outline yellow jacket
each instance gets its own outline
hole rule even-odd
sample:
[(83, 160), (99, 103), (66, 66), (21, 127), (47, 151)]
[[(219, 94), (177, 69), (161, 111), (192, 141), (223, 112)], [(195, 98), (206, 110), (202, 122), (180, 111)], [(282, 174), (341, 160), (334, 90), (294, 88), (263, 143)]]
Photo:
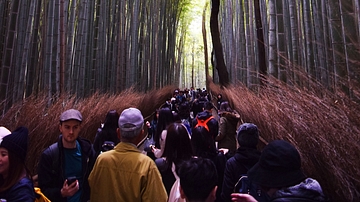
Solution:
[(112, 202), (116, 201), (123, 202), (141, 202), (152, 201), (167, 202), (167, 194), (162, 182), (161, 176), (153, 160), (143, 154), (132, 144), (120, 142), (113, 150), (102, 153), (97, 159), (93, 169), (88, 179), (91, 191), (90, 200), (92, 202)]

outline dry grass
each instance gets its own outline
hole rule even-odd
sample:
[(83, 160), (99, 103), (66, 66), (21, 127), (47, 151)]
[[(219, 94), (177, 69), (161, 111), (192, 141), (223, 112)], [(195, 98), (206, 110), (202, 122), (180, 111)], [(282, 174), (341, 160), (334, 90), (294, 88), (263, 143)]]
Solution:
[[(256, 92), (252, 91), (240, 84), (233, 85), (224, 89), (212, 83), (208, 86), (214, 95), (221, 93), (241, 115), (243, 122), (252, 122), (258, 125), (262, 136), (265, 140), (284, 139), (295, 145), (300, 152), (305, 173), (309, 176), (318, 180), (326, 193), (332, 201), (357, 201), (360, 196), (360, 147), (359, 143), (360, 125), (360, 107), (340, 93), (335, 94), (327, 91), (315, 83), (308, 85), (309, 89), (290, 87), (269, 77), (267, 87)], [(71, 108), (77, 108), (83, 113), (84, 121), (81, 136), (93, 140), (96, 131), (108, 110), (113, 109), (120, 111), (131, 106), (139, 108), (145, 117), (150, 116), (172, 93), (175, 88), (171, 86), (144, 94), (129, 89), (117, 95), (101, 94), (96, 94), (86, 99), (78, 100), (70, 96), (63, 97), (54, 101), (52, 105), (47, 107), (46, 96), (30, 97), (23, 102), (13, 106), (0, 121), (0, 125), (4, 125), (12, 130), (21, 125), (29, 127), (31, 139), (27, 162), (30, 168), (35, 171), (39, 156), (43, 149), (55, 141), (59, 134), (58, 129), (58, 119), (62, 111)], [(353, 91), (354, 95), (358, 95), (358, 91)]]
[(82, 130), (79, 135), (92, 141), (93, 142), (97, 129), (105, 118), (106, 114), (109, 110), (114, 109), (121, 113), (122, 110), (129, 107), (135, 107), (141, 110), (145, 118), (150, 117), (154, 111), (172, 95), (175, 87), (169, 86), (159, 90), (154, 90), (145, 94), (144, 93), (136, 92), (131, 88), (119, 94), (115, 95), (97, 93), (87, 98), (79, 100), (69, 95), (64, 96), (52, 102), (51, 106), (48, 106), (48, 100), (45, 95), (36, 96), (32, 96), (26, 99), (21, 103), (15, 104), (4, 116), (0, 121), (0, 125), (12, 130), (19, 126), (25, 126), (29, 128), (30, 136), (30, 141), (27, 159), (27, 164), (30, 170), (35, 174), (38, 161), (42, 151), (51, 144), (54, 143), (59, 135), (59, 118), (61, 113), (65, 110), (72, 108), (78, 109), (82, 113), (83, 117)]
[(326, 194), (330, 197), (332, 201), (357, 201), (360, 197), (360, 152), (359, 138), (360, 130), (360, 118), (359, 120), (360, 109), (358, 105), (347, 99), (345, 95), (331, 93), (322, 88), (319, 94), (319, 87), (314, 90), (309, 90), (292, 87), (287, 86), (273, 79), (268, 79), (269, 85), (255, 93), (240, 84), (234, 85), (222, 90), (215, 86), (215, 95), (220, 90), (223, 95), (232, 103), (234, 107), (241, 115), (244, 122), (252, 122), (258, 125), (262, 136), (265, 140), (270, 141), (276, 139), (285, 139), (292, 143), (299, 151), (302, 157), (302, 165), (305, 172), (308, 176), (317, 179), (321, 184)]

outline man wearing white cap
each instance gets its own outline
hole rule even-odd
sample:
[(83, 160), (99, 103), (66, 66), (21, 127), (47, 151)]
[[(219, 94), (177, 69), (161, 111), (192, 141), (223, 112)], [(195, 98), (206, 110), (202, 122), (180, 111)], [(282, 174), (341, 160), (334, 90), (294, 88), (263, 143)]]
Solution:
[(144, 137), (144, 132), (143, 128), (144, 122), (143, 116), (139, 110), (135, 108), (127, 108), (121, 114), (118, 123), (119, 127), (117, 130), (120, 141), (113, 150), (105, 152), (99, 155), (92, 171), (89, 177), (89, 182), (91, 190), (90, 200), (93, 201), (110, 202), (115, 201), (140, 201), (144, 202), (149, 201), (167, 202), (167, 194), (162, 182), (161, 176), (153, 160), (139, 151), (136, 146)]

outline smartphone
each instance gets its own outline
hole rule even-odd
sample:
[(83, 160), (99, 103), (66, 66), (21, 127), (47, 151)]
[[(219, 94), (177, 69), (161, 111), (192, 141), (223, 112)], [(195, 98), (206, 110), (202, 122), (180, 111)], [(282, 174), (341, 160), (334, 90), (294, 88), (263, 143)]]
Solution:
[(69, 186), (78, 179), (74, 176), (70, 177), (68, 177), (67, 180), (68, 187)]

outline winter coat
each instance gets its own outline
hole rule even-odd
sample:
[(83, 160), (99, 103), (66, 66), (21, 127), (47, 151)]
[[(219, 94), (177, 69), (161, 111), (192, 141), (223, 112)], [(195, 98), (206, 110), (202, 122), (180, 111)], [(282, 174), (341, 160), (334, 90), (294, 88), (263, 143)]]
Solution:
[(224, 148), (229, 149), (229, 152), (230, 156), (234, 155), (237, 146), (236, 143), (236, 133), (237, 125), (240, 120), (240, 116), (237, 114), (229, 112), (223, 112), (220, 119), (219, 124), (219, 134), (216, 138), (215, 140), (218, 141), (218, 148)]
[[(215, 138), (216, 137), (218, 133), (219, 127), (218, 121), (214, 118), (212, 118), (207, 124), (210, 133), (213, 138)], [(205, 120), (212, 116), (212, 113), (206, 110), (197, 114), (197, 118), (201, 120)], [(197, 121), (196, 117), (193, 121), (193, 126), (194, 128), (197, 124)]]
[(163, 202), (167, 202), (167, 194), (161, 180), (161, 176), (153, 160), (140, 152), (134, 144), (124, 142), (120, 142), (113, 150), (100, 154), (96, 161), (94, 168), (89, 177), (89, 183), (91, 187), (91, 201), (99, 202), (111, 202), (115, 201), (128, 202), (135, 201), (150, 202), (154, 201)]
[(271, 200), (271, 202), (323, 202), (328, 201), (327, 197), (325, 197), (325, 196), (320, 185), (316, 180), (311, 178), (308, 178), (304, 180), (304, 181), (297, 185), (289, 187), (279, 190), (272, 195)]
[[(65, 167), (64, 160), (64, 148), (62, 142), (62, 135), (60, 135), (56, 144), (58, 145), (57, 159), (53, 159), (54, 154), (54, 150), (48, 148), (42, 153), (38, 167), (38, 172), (39, 186), (44, 195), (48, 198), (53, 202), (60, 202), (67, 201), (66, 196), (65, 198), (61, 196), (61, 189), (65, 180), (64, 171)], [(79, 143), (81, 148), (82, 168), (82, 172), (84, 181), (82, 186), (82, 190), (81, 201), (88, 201), (90, 197), (90, 188), (87, 180), (90, 173), (92, 169), (96, 159), (95, 152), (90, 141), (79, 137), (77, 140)]]
[(5, 191), (0, 193), (0, 199), (4, 199), (9, 202), (33, 202), (35, 199), (35, 193), (33, 184), (32, 180), (27, 177), (23, 177), (20, 181), (13, 185), (12, 187)]
[(238, 148), (234, 156), (229, 159), (226, 163), (225, 171), (224, 172), (224, 177), (221, 196), (224, 202), (225, 201), (231, 201), (231, 193), (233, 193), (233, 190), (236, 183), (240, 178), (241, 176), (246, 174), (249, 169), (257, 163), (260, 157), (261, 154), (262, 153), (255, 148), (241, 147), (239, 148)]
[(217, 155), (209, 159), (212, 160), (216, 167), (217, 172), (218, 176), (218, 180), (217, 185), (218, 187), (216, 193), (216, 198), (215, 202), (221, 202), (223, 201), (221, 198), (222, 185), (224, 174), (225, 167), (227, 159), (223, 153), (222, 152), (218, 152)]

